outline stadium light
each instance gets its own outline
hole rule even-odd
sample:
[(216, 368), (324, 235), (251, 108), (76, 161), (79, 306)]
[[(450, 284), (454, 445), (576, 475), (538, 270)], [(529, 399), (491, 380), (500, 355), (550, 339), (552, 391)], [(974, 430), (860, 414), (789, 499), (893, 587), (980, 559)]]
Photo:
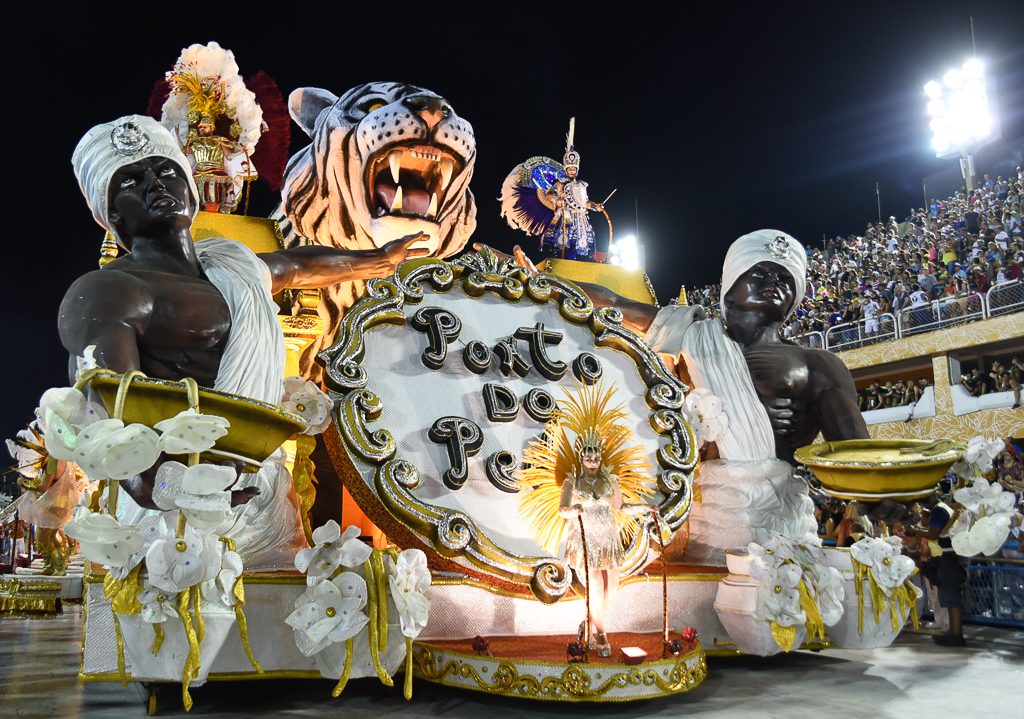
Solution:
[(609, 257), (609, 263), (624, 267), (625, 269), (634, 270), (639, 269), (640, 265), (640, 253), (639, 246), (634, 235), (627, 235), (620, 239), (613, 242), (610, 248)]
[(962, 68), (947, 71), (940, 82), (934, 80), (924, 84), (924, 93), (928, 99), (927, 110), (931, 119), (929, 125), (932, 132), (931, 145), (937, 157), (943, 158), (959, 156), (962, 173), (969, 191), (974, 189), (974, 163), (973, 152), (989, 142), (998, 139), (999, 131), (996, 125), (984, 65), (980, 60), (973, 58), (963, 63)]

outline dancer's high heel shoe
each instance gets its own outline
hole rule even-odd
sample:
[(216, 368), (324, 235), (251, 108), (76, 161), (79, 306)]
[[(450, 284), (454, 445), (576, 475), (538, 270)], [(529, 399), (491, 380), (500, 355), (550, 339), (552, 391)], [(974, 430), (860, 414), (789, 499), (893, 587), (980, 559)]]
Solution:
[[(577, 639), (581, 642), (583, 641), (586, 631), (586, 620), (582, 620), (578, 628)], [(588, 649), (593, 650), (597, 648), (597, 644), (595, 640), (594, 632), (592, 630), (588, 645)]]
[(601, 632), (596, 634), (597, 643), (596, 647), (598, 656), (605, 658), (611, 657), (611, 645), (605, 633)]

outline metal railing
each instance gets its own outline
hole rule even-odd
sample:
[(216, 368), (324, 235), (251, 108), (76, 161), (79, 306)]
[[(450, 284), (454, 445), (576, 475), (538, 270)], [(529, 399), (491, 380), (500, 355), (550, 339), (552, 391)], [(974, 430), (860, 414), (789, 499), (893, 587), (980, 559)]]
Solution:
[(885, 313), (874, 318), (859, 320), (855, 322), (837, 325), (829, 328), (825, 333), (825, 345), (829, 350), (837, 352), (865, 346), (897, 338), (897, 323), (895, 317), (889, 313)]
[(804, 347), (811, 349), (825, 349), (825, 340), (822, 332), (813, 331), (791, 338), (792, 341)]
[(1007, 559), (978, 557), (970, 559), (967, 569), (966, 602), (964, 610), (964, 620), (972, 622), (1024, 628), (1024, 562)]
[(934, 331), (939, 329), (985, 318), (985, 310), (984, 297), (976, 292), (965, 295), (953, 296), (939, 299), (922, 306), (904, 308), (899, 313), (900, 336), (904, 337)]
[(988, 318), (1024, 310), (1024, 283), (1018, 280), (1014, 281), (1001, 283), (990, 288), (986, 294), (985, 303)]
[[(1024, 312), (1024, 282), (1015, 280), (993, 286), (983, 295), (976, 292), (937, 299), (919, 307), (908, 307), (898, 311), (895, 316), (888, 313), (880, 315), (873, 320), (865, 319), (828, 328), (825, 332), (812, 331), (791, 338), (793, 342), (809, 348), (819, 348), (837, 352), (858, 348), (881, 342), (933, 331), (957, 325), (1016, 312)], [(869, 324), (872, 331), (868, 332)]]

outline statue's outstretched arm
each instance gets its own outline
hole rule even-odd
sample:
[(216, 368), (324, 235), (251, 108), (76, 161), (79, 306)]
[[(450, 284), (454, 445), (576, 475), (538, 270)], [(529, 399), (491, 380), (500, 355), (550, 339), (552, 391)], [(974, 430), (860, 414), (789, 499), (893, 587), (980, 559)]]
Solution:
[(271, 271), (273, 293), (286, 288), (313, 289), (335, 285), (339, 283), (388, 276), (405, 260), (427, 256), (428, 250), (424, 248), (410, 249), (413, 243), (427, 239), (425, 234), (417, 233), (390, 242), (380, 248), (365, 250), (347, 250), (316, 245), (308, 245), (259, 255)]

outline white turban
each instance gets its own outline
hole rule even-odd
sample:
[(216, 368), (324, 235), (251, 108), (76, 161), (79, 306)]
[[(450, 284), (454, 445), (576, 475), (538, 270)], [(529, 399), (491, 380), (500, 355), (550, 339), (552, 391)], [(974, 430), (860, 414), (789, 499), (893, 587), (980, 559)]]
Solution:
[(193, 201), (193, 219), (198, 208), (198, 191), (193, 178), (190, 164), (173, 135), (161, 124), (149, 116), (128, 115), (111, 122), (95, 126), (80, 140), (73, 154), (72, 163), (76, 178), (97, 223), (116, 236), (116, 232), (108, 218), (109, 184), (114, 173), (123, 167), (149, 157), (164, 157), (178, 164), (188, 182)]
[(780, 265), (793, 277), (795, 288), (793, 301), (787, 309), (787, 316), (793, 312), (803, 299), (806, 289), (807, 262), (805, 249), (798, 241), (787, 233), (771, 229), (762, 229), (740, 237), (729, 248), (723, 266), (721, 285), (721, 305), (724, 313), (725, 306), (724, 297), (739, 278), (758, 263), (770, 262)]

